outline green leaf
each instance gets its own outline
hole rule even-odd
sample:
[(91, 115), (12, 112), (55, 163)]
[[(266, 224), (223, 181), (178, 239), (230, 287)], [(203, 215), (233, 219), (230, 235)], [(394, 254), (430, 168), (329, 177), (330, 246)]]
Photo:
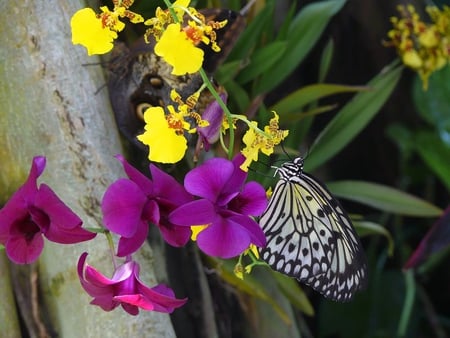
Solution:
[(353, 223), (358, 233), (361, 237), (371, 235), (381, 235), (386, 237), (388, 241), (388, 251), (389, 257), (393, 255), (395, 245), (392, 237), (390, 233), (386, 228), (379, 224), (373, 222), (365, 221), (354, 221), (353, 219)]
[(331, 63), (334, 49), (334, 43), (333, 39), (329, 39), (329, 40), (322, 53), (320, 62), (319, 71), (318, 82), (322, 82), (325, 80), (326, 76), (328, 73)]
[(436, 133), (430, 132), (420, 132), (415, 135), (415, 146), (422, 159), (427, 164), (446, 186), (450, 192), (450, 147), (440, 139)]
[(274, 9), (274, 2), (269, 2), (253, 19), (251, 23), (247, 27), (236, 42), (235, 46), (227, 58), (227, 60), (244, 60), (248, 57), (250, 53), (255, 47), (261, 35), (268, 25), (273, 25), (272, 22), (273, 22), (272, 17)]
[(249, 64), (244, 68), (242, 70), (236, 80), (239, 84), (244, 84), (254, 79), (265, 72), (278, 62), (286, 49), (287, 43), (283, 41), (278, 41), (270, 44), (255, 51), (251, 57)]
[(338, 112), (338, 113), (328, 124), (318, 137), (311, 148), (305, 167), (307, 171), (311, 171), (323, 163), (337, 153), (349, 143), (370, 121), (380, 109), (392, 92), (400, 78), (403, 67), (394, 67), (391, 65), (387, 71), (383, 71), (368, 83), (370, 90), (358, 94)]
[(249, 105), (250, 103), (250, 98), (249, 98), (247, 93), (236, 81), (232, 80), (229, 80), (225, 85), (228, 95), (229, 99), (228, 102), (233, 99), (233, 103), (237, 105), (237, 111), (245, 111)]
[(214, 77), (220, 85), (225, 85), (227, 82), (232, 80), (238, 73), (242, 67), (242, 62), (240, 61), (232, 61), (224, 64), (220, 66), (220, 68), (214, 73)]
[(280, 289), (287, 298), (291, 303), (291, 304), (304, 313), (309, 316), (314, 316), (314, 309), (306, 295), (295, 279), (287, 276), (273, 270), (273, 275), (276, 280), (278, 285)]
[(276, 111), (282, 119), (291, 119), (301, 112), (305, 106), (316, 101), (321, 98), (336, 94), (348, 92), (356, 92), (369, 89), (367, 87), (357, 86), (350, 86), (335, 84), (313, 84), (301, 88), (293, 92), (279, 101), (269, 109)]
[(450, 86), (450, 65), (447, 66), (434, 73), (430, 76), (428, 89), (425, 92), (422, 87), (422, 83), (418, 77), (415, 79), (413, 89), (413, 99), (419, 113), (426, 121), (434, 126), (438, 130), (443, 141), (445, 141), (450, 147), (450, 119), (449, 108)]
[(331, 192), (337, 196), (367, 205), (383, 211), (409, 216), (424, 217), (433, 217), (441, 215), (443, 211), (439, 208), (428, 202), (412, 195), (384, 185), (363, 181), (358, 181), (348, 180), (329, 183), (327, 185)]
[(281, 83), (286, 77), (292, 73), (306, 56), (315, 44), (323, 32), (330, 19), (342, 8), (346, 1), (344, 0), (329, 0), (327, 1), (315, 2), (304, 7), (294, 19), (291, 24), (288, 36), (288, 47), (282, 58), (282, 62), (279, 63), (278, 67), (274, 67), (266, 73), (260, 81), (256, 89), (257, 94), (269, 91)]
[(210, 257), (208, 258), (212, 264), (216, 265), (216, 271), (221, 278), (229, 284), (234, 286), (241, 291), (265, 301), (270, 304), (285, 323), (290, 323), (291, 321), (289, 315), (275, 300), (259, 281), (252, 277), (252, 275), (246, 274), (244, 279), (241, 279), (236, 276), (233, 271), (235, 262), (230, 260), (221, 260)]

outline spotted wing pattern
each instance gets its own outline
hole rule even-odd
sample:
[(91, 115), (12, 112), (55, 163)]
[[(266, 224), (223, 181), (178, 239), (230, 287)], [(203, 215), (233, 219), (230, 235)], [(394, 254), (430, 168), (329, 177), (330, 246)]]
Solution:
[(360, 241), (348, 216), (339, 203), (331, 194), (326, 187), (313, 177), (303, 172), (303, 159), (299, 157), (293, 161), (285, 163), (278, 171), (280, 179), (276, 185), (267, 209), (261, 217), (259, 222), (267, 238), (267, 246), (260, 250), (261, 257), (275, 270), (295, 278), (308, 285), (328, 298), (337, 301), (349, 301), (357, 291), (364, 288), (367, 282), (367, 268), (365, 258)]

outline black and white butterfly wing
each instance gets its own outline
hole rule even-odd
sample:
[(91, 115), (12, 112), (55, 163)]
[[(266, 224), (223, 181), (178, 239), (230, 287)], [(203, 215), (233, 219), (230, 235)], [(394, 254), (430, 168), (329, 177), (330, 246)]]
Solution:
[(267, 238), (267, 246), (260, 250), (261, 257), (275, 270), (295, 278), (308, 285), (328, 298), (338, 301), (349, 301), (357, 291), (365, 287), (367, 280), (367, 269), (364, 255), (360, 241), (354, 230), (349, 218), (338, 202), (331, 194), (325, 186), (309, 175), (302, 172), (303, 159), (299, 158), (293, 162), (289, 162), (278, 170), (281, 178), (275, 187), (268, 207), (261, 217), (259, 222)]

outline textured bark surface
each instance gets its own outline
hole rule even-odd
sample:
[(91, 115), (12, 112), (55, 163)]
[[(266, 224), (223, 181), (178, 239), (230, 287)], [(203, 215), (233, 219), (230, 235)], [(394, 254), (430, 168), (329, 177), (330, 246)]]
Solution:
[[(78, 1), (3, 1), (0, 5), (0, 126), (0, 181), (1, 203), (5, 202), (10, 195), (26, 179), (33, 155), (43, 155), (47, 156), (47, 168), (40, 180), (49, 185), (83, 220), (86, 227), (95, 227), (101, 225), (100, 204), (101, 198), (108, 184), (124, 175), (113, 155), (122, 152), (116, 126), (112, 116), (106, 90), (97, 91), (105, 82), (102, 68), (97, 65), (83, 66), (83, 64), (99, 62), (98, 58), (88, 58), (85, 49), (71, 44), (70, 16), (85, 5)], [(130, 316), (120, 309), (105, 314), (99, 307), (89, 305), (90, 298), (81, 288), (76, 272), (77, 259), (83, 251), (89, 252), (88, 262), (110, 277), (113, 270), (106, 240), (101, 235), (92, 241), (81, 245), (55, 245), (47, 241), (44, 252), (39, 261), (36, 285), (40, 286), (41, 296), (48, 312), (51, 326), (48, 332), (54, 332), (61, 337), (174, 337), (174, 332), (168, 315), (141, 311), (140, 315), (135, 317)], [(2, 321), (14, 323), (14, 302), (10, 296), (10, 289), (4, 287), (8, 281), (8, 274), (3, 273), (6, 268), (2, 261), (1, 292), (7, 292), (9, 297), (2, 297), (0, 325), (3, 333), (5, 327)], [(153, 258), (151, 249), (147, 246), (134, 257), (141, 263), (141, 279), (149, 285), (157, 283), (153, 269)]]

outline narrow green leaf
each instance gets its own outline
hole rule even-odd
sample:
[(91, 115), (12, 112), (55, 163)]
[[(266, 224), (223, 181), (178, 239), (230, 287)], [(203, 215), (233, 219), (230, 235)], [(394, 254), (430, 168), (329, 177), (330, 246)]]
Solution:
[(278, 285), (280, 289), (287, 298), (291, 303), (291, 304), (304, 313), (309, 316), (314, 316), (314, 309), (306, 295), (295, 279), (282, 274), (275, 271), (273, 271), (273, 275), (276, 280)]
[(395, 245), (392, 237), (390, 233), (386, 228), (379, 224), (373, 222), (365, 221), (352, 221), (358, 233), (361, 237), (371, 235), (381, 235), (386, 237), (388, 241), (388, 253), (390, 257), (393, 254)]
[(319, 71), (318, 82), (322, 83), (325, 79), (330, 67), (334, 49), (334, 43), (333, 39), (330, 38), (322, 53), (320, 62)]
[(225, 83), (225, 87), (227, 91), (229, 99), (229, 101), (232, 100), (237, 106), (238, 111), (243, 112), (249, 106), (250, 102), (250, 98), (249, 98), (247, 93), (236, 81), (232, 80), (229, 81)]
[(292, 22), (289, 32), (288, 48), (283, 56), (283, 61), (276, 67), (274, 67), (266, 73), (259, 83), (256, 89), (256, 94), (267, 92), (281, 83), (286, 77), (292, 73), (309, 52), (322, 34), (329, 21), (342, 7), (347, 0), (329, 0), (327, 1), (315, 2), (304, 7)]
[(237, 289), (250, 295), (258, 298), (270, 304), (285, 323), (290, 324), (291, 320), (289, 316), (286, 312), (274, 299), (261, 283), (250, 275), (246, 274), (244, 279), (241, 279), (236, 276), (233, 271), (234, 267), (234, 262), (229, 260), (225, 260), (225, 261), (209, 257), (210, 262), (217, 266), (216, 270), (218, 274), (223, 280), (237, 288)]
[(272, 17), (274, 9), (274, 2), (269, 2), (256, 16), (240, 36), (235, 45), (233, 49), (227, 58), (227, 60), (243, 60), (247, 58), (256, 45), (259, 40), (259, 38), (268, 25), (272, 25), (273, 23)]
[(414, 144), (419, 154), (425, 162), (441, 180), (450, 192), (450, 147), (439, 138), (436, 132), (420, 132), (415, 135), (415, 140)]
[(368, 87), (358, 86), (350, 86), (335, 84), (313, 84), (301, 88), (293, 92), (279, 101), (269, 109), (276, 111), (282, 119), (288, 119), (301, 112), (305, 106), (322, 98), (332, 95), (349, 92), (356, 92), (370, 89)]
[(278, 62), (285, 51), (287, 46), (287, 43), (283, 41), (277, 41), (255, 51), (251, 57), (249, 64), (244, 68), (242, 70), (239, 75), (235, 80), (241, 84), (244, 84), (254, 79), (265, 72)]
[(401, 75), (403, 67), (394, 67), (394, 69), (392, 64), (387, 71), (383, 71), (368, 83), (371, 90), (359, 93), (348, 103), (346, 104), (320, 134), (311, 148), (305, 167), (307, 171), (311, 171), (333, 156), (349, 143), (372, 119), (389, 97), (396, 85)]
[(219, 84), (224, 85), (229, 81), (233, 79), (242, 67), (242, 62), (240, 61), (232, 61), (224, 64), (220, 66), (220, 68), (214, 73), (214, 77), (217, 81)]
[(331, 192), (337, 196), (373, 207), (385, 211), (408, 216), (425, 217), (432, 217), (439, 216), (443, 211), (436, 206), (426, 201), (414, 196), (391, 187), (375, 183), (363, 181), (358, 181), (348, 180), (329, 183), (327, 185)]
[[(323, 106), (319, 106), (315, 108), (309, 110), (302, 113), (295, 114), (291, 114), (287, 117), (284, 118), (281, 124), (282, 126), (286, 124), (287, 123), (291, 123), (299, 121), (304, 119), (308, 117), (312, 117), (320, 114), (328, 112), (336, 108), (336, 105), (327, 105)], [(294, 134), (291, 138), (296, 136)], [(291, 127), (290, 130), (292, 130)]]

